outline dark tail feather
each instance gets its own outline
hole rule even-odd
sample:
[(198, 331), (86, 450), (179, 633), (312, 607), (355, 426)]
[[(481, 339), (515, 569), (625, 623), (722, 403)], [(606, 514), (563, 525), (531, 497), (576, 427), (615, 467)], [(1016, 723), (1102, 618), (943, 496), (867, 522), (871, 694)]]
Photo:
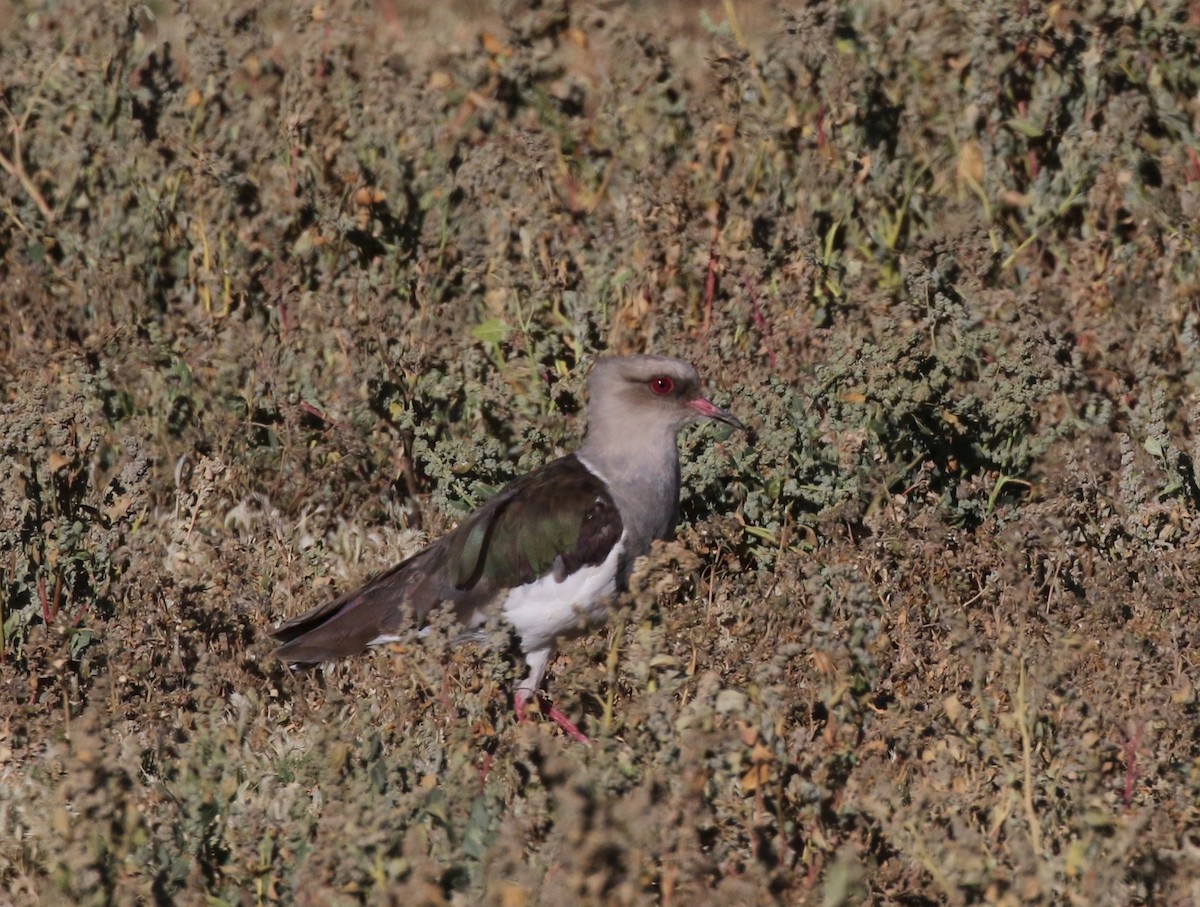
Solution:
[(270, 635), (284, 643), (275, 650), (275, 656), (286, 662), (299, 663), (314, 663), (359, 653), (365, 650), (370, 642), (380, 635), (379, 629), (355, 618), (355, 600), (339, 602), (337, 607), (324, 608), (274, 629)]
[(309, 664), (361, 653), (379, 636), (399, 632), (409, 621), (405, 619), (411, 609), (406, 602), (410, 577), (405, 569), (411, 561), (407, 561), (374, 579), (361, 589), (312, 610), (271, 630), (270, 635), (283, 643), (275, 650), (275, 656), (286, 662)]

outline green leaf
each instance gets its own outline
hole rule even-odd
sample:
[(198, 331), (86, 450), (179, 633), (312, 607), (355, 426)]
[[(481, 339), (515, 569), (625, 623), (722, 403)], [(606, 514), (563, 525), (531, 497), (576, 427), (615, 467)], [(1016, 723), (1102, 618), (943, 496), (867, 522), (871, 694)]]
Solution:
[(72, 633), (69, 643), (69, 657), (75, 660), (90, 643), (96, 638), (96, 634), (90, 629), (83, 629)]
[(1014, 131), (1029, 138), (1041, 138), (1044, 134), (1044, 130), (1032, 121), (1025, 118), (1010, 118), (1006, 124)]
[(481, 323), (473, 329), (472, 334), (475, 339), (487, 344), (496, 344), (504, 341), (511, 330), (510, 326), (501, 319), (495, 318)]

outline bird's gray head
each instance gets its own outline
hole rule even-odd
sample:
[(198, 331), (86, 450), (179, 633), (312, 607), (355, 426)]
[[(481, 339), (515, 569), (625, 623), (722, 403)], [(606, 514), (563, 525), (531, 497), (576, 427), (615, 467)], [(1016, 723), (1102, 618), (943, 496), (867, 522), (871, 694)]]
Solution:
[(589, 376), (588, 434), (578, 454), (587, 467), (603, 477), (619, 509), (625, 528), (627, 569), (634, 559), (647, 551), (652, 540), (671, 537), (679, 506), (680, 470), (676, 433), (686, 424), (702, 420), (718, 420), (738, 428), (744, 427), (733, 415), (710, 402), (702, 394), (697, 371), (687, 362), (658, 356), (642, 355), (599, 359)]
[(714, 405), (703, 396), (698, 374), (692, 364), (676, 359), (650, 355), (605, 357), (597, 361), (589, 376), (589, 439), (601, 431), (611, 444), (615, 438), (630, 439), (673, 436), (686, 424), (708, 419), (720, 421), (740, 429), (744, 427), (731, 413)]

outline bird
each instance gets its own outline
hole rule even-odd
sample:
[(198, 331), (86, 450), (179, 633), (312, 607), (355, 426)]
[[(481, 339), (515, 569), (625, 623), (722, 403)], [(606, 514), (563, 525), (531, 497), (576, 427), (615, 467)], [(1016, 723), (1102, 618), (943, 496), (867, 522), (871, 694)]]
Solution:
[[(558, 640), (602, 621), (614, 594), (627, 588), (635, 560), (648, 553), (654, 540), (673, 538), (681, 500), (678, 432), (689, 423), (713, 420), (740, 430), (746, 427), (731, 413), (705, 398), (697, 370), (688, 362), (655, 354), (598, 357), (588, 376), (587, 429), (580, 448), (512, 481), (450, 532), (352, 592), (275, 627), (270, 633), (280, 644), (274, 654), (287, 664), (312, 664), (363, 652), (371, 647), (401, 641), (406, 628), (427, 626), (436, 608), (450, 607), (466, 635), (479, 630), (495, 610), (514, 631), (529, 672), (513, 691), (517, 722), (525, 722), (527, 702), (538, 693)], [(572, 738), (587, 744), (588, 739), (563, 712), (552, 706), (545, 712)]]

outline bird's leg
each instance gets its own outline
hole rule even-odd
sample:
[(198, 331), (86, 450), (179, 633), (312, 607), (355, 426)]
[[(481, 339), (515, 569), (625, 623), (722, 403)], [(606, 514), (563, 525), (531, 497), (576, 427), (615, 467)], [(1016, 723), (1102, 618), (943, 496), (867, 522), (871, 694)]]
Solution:
[[(545, 703), (539, 702), (539, 711), (541, 711), (554, 721), (573, 739), (586, 745), (590, 745), (590, 740), (563, 712), (552, 705), (545, 698)], [(514, 695), (514, 709), (519, 723), (523, 723), (527, 720), (526, 707), (528, 700), (539, 694), (535, 692), (531, 692), (518, 688)]]
[(590, 746), (590, 740), (564, 713), (552, 705), (548, 705), (546, 714), (552, 719), (573, 739), (585, 745)]
[[(527, 653), (526, 661), (530, 668), (530, 673), (517, 687), (514, 694), (514, 709), (519, 723), (526, 721), (526, 705), (529, 700), (539, 694), (540, 685), (553, 650), (548, 648)], [(547, 702), (543, 710), (539, 701), (539, 709), (558, 724), (571, 738), (586, 745), (590, 745), (590, 741), (564, 713)]]
[(525, 707), (525, 704), (529, 697), (529, 694), (523, 694), (523, 690), (517, 689), (514, 694), (514, 710), (519, 724), (525, 723), (527, 719)]

